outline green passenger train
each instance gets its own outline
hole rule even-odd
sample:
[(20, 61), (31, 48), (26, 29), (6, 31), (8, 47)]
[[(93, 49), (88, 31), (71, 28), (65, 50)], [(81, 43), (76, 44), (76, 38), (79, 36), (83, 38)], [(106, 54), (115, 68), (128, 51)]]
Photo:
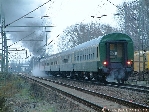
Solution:
[(133, 63), (134, 55), (133, 42), (131, 38), (127, 35), (122, 33), (112, 33), (110, 34), (104, 35), (81, 44), (71, 49), (52, 55), (47, 58), (44, 58), (40, 59), (40, 70), (46, 72), (44, 73), (49, 74), (57, 76), (74, 78), (80, 80), (93, 80), (105, 82), (108, 80), (106, 79), (110, 77), (112, 78), (120, 83), (120, 82), (124, 83), (124, 81), (128, 80), (128, 79), (130, 75), (133, 71)]

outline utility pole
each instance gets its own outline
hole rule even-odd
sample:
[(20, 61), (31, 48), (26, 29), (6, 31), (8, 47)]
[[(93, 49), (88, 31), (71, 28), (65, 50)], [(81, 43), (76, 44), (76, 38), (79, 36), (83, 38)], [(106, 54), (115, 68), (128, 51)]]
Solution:
[(1, 18), (1, 34), (2, 44), (1, 42), (2, 46), (2, 50), (1, 48), (2, 52), (1, 65), (1, 71), (2, 73), (6, 73), (7, 75), (8, 71), (8, 52), (7, 39), (5, 31), (5, 19), (2, 15)]
[[(2, 6), (0, 2), (0, 11), (1, 9), (0, 14), (0, 21), (1, 29), (1, 33), (0, 46), (1, 44), (0, 49), (0, 62), (1, 60), (0, 64), (1, 62), (0, 71), (0, 81), (4, 83), (1, 85), (0, 86), (4, 86), (5, 88), (6, 84), (6, 77), (8, 73), (8, 49), (6, 36), (5, 29), (5, 19), (4, 15), (2, 11)], [(6, 91), (4, 89), (3, 93), (4, 91), (4, 95)]]
[(5, 74), (9, 73), (8, 72), (8, 52), (7, 39), (5, 31), (5, 19), (3, 15), (2, 14), (1, 12), (1, 43), (0, 44), (2, 45), (1, 48), (2, 51), (1, 56), (1, 72)]
[(141, 78), (140, 75), (144, 76), (142, 77), (144, 81), (144, 77), (145, 65), (145, 60), (146, 62), (145, 58), (145, 54), (144, 54), (146, 51), (146, 40), (147, 42), (146, 30), (145, 25), (146, 27), (146, 18), (145, 13), (146, 13), (145, 9), (145, 5), (144, 0), (139, 0), (139, 78), (140, 76), (139, 80)]
[[(140, 51), (141, 47), (140, 45), (141, 45), (142, 29), (141, 31), (142, 27), (141, 28), (142, 24), (142, 14), (141, 16), (142, 12), (142, 0), (139, 0), (139, 47), (138, 45), (139, 49), (138, 47), (139, 53), (139, 80), (140, 78), (140, 69), (141, 65), (140, 67), (141, 57), (141, 53), (140, 55), (141, 49)], [(143, 40), (143, 39), (142, 38), (142, 40)], [(143, 43), (142, 42), (142, 44), (143, 44)], [(143, 52), (143, 51), (142, 50), (142, 52)]]

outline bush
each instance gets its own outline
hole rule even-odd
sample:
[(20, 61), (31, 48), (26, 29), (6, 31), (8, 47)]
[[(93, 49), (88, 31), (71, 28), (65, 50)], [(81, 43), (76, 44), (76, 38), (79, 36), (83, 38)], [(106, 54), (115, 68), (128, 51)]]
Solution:
[(9, 109), (9, 107), (5, 105), (6, 101), (7, 100), (3, 97), (0, 97), (0, 112), (7, 112)]

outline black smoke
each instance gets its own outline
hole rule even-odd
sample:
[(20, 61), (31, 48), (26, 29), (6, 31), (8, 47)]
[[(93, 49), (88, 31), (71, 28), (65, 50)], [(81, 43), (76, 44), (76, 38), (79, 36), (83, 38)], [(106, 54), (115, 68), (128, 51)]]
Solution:
[[(45, 2), (47, 1), (43, 0), (45, 1), (35, 0), (1, 0), (3, 16), (5, 17), (5, 23), (6, 27), (8, 25), (5, 30), (7, 31), (6, 33), (10, 35), (11, 36), (9, 36), (12, 41), (17, 44), (17, 42), (21, 41), (24, 47), (28, 48), (30, 52), (31, 52), (36, 56), (43, 55), (45, 54), (45, 50), (46, 38), (45, 28), (44, 27), (30, 27), (32, 26), (43, 26), (47, 25), (45, 17), (44, 19), (40, 17), (44, 16), (46, 10), (45, 9), (47, 4), (34, 11), (32, 10), (34, 10)], [(28, 15), (24, 18), (20, 18), (25, 15), (32, 11), (33, 11), (33, 12)], [(26, 27), (9, 27), (11, 26), (26, 26)], [(50, 26), (50, 24), (49, 22), (48, 26)], [(31, 26), (29, 27), (28, 28), (27, 26)], [(18, 19), (20, 20), (16, 21)], [(50, 30), (49, 28), (48, 30)]]

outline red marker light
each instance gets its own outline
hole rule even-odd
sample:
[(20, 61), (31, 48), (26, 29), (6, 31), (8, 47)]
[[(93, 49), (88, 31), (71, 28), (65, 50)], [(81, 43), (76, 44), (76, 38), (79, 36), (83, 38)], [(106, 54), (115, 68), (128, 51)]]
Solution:
[(127, 61), (127, 64), (130, 65), (132, 63), (129, 61)]
[(107, 62), (105, 61), (102, 63), (105, 65), (107, 65)]

